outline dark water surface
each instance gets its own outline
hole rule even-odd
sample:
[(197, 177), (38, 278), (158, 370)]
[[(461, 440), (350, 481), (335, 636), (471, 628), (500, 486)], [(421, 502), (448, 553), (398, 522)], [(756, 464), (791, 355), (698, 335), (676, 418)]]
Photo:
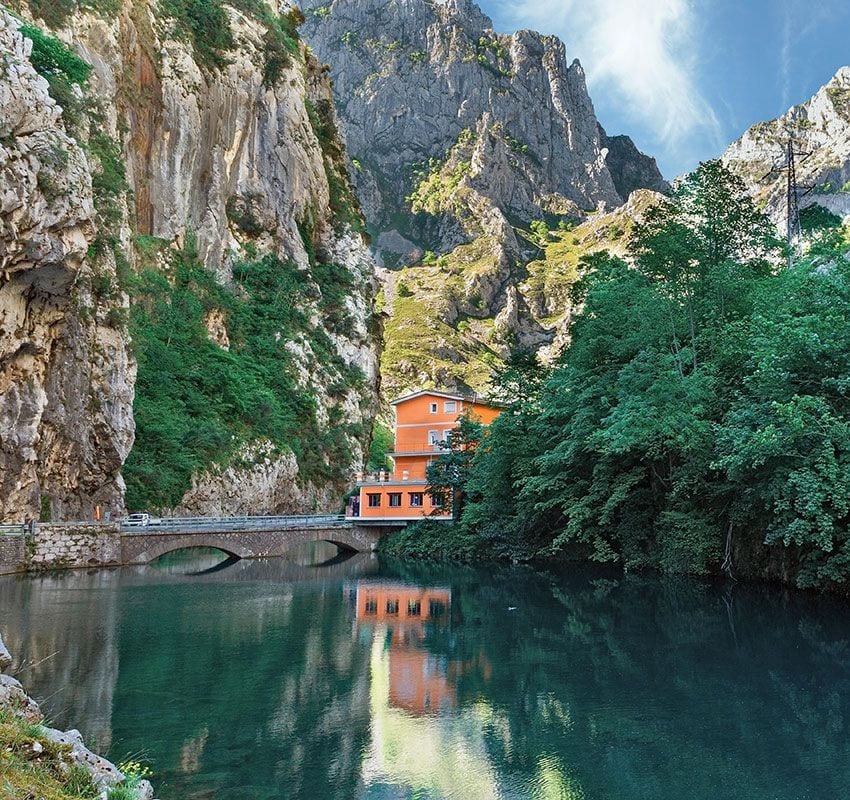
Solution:
[(19, 662), (18, 671), (56, 725), (79, 727), (90, 744), (119, 762), (132, 755), (149, 761), (161, 800), (451, 798), (615, 799), (836, 798), (850, 795), (850, 606), (840, 601), (759, 587), (640, 577), (601, 577), (581, 570), (544, 574), (523, 568), (478, 570), (379, 566), (370, 556), (317, 568), (284, 561), (240, 562), (208, 572), (221, 558), (207, 554), (150, 567), (0, 579), (0, 630)]

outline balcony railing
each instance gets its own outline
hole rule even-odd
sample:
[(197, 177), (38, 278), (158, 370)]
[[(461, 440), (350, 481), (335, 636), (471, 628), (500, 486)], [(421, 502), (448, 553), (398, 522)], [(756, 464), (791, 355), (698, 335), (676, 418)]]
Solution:
[(366, 473), (356, 473), (356, 481), (359, 483), (387, 483), (403, 481), (423, 481), (427, 478), (424, 473), (411, 473), (408, 469), (395, 472), (385, 471)]
[(451, 448), (450, 442), (439, 442), (435, 443), (400, 446), (387, 454), (391, 456), (420, 455), (430, 455), (436, 453), (443, 453), (448, 452)]

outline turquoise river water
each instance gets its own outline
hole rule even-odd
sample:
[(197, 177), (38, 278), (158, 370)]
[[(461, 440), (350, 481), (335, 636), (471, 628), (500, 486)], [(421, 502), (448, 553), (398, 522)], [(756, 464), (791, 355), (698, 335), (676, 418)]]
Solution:
[(0, 631), (18, 660), (17, 672), (56, 725), (80, 728), (89, 744), (118, 762), (137, 757), (149, 764), (161, 800), (381, 799), (688, 800), (840, 798), (850, 794), (850, 629), (846, 602), (766, 587), (571, 571), (542, 573), (525, 568), (465, 569), (382, 565), (370, 555), (317, 567), (276, 560), (219, 565), (220, 555), (207, 552), (173, 557), (150, 567), (0, 578)]

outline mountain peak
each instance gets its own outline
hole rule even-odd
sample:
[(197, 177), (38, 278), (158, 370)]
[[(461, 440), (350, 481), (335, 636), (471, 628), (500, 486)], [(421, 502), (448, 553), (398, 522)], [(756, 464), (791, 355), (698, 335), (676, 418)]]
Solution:
[[(613, 149), (599, 126), (579, 60), (568, 65), (565, 46), (558, 38), (524, 30), (511, 35), (494, 33), (491, 21), (472, 0), (332, 0), (319, 5), (319, 0), (306, 0), (303, 35), (321, 59), (330, 64), (341, 121), (355, 166), (357, 191), (380, 248), (390, 250), (388, 242), (395, 242), (404, 252), (443, 251), (464, 240), (463, 223), (444, 203), (440, 215), (410, 218), (408, 197), (449, 160), (462, 136), (496, 138), (473, 151), (497, 157), (497, 163), (471, 162), (469, 180), (478, 194), (510, 218), (527, 222), (568, 209), (590, 210), (620, 205), (628, 195), (616, 184), (605, 158)], [(663, 181), (652, 159), (642, 158), (632, 173), (632, 184), (657, 188)], [(467, 170), (466, 162), (459, 158), (456, 169)], [(627, 160), (636, 149), (623, 148)]]

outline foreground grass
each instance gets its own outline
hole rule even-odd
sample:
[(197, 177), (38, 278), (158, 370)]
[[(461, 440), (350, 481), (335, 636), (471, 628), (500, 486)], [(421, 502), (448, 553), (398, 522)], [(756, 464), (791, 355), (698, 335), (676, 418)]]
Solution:
[[(46, 728), (41, 724), (27, 721), (6, 708), (0, 708), (0, 800), (79, 800), (100, 798), (101, 793), (84, 767), (73, 763), (70, 745), (52, 743), (46, 736)], [(141, 779), (150, 772), (136, 761), (120, 766), (126, 777), (124, 782), (107, 790), (109, 800), (138, 800)]]
[(98, 798), (98, 792), (89, 775), (82, 767), (71, 765), (69, 757), (71, 747), (52, 743), (45, 738), (43, 726), (19, 719), (6, 710), (0, 710), (0, 800), (21, 800), (35, 798), (42, 800), (66, 800), (70, 798)]

